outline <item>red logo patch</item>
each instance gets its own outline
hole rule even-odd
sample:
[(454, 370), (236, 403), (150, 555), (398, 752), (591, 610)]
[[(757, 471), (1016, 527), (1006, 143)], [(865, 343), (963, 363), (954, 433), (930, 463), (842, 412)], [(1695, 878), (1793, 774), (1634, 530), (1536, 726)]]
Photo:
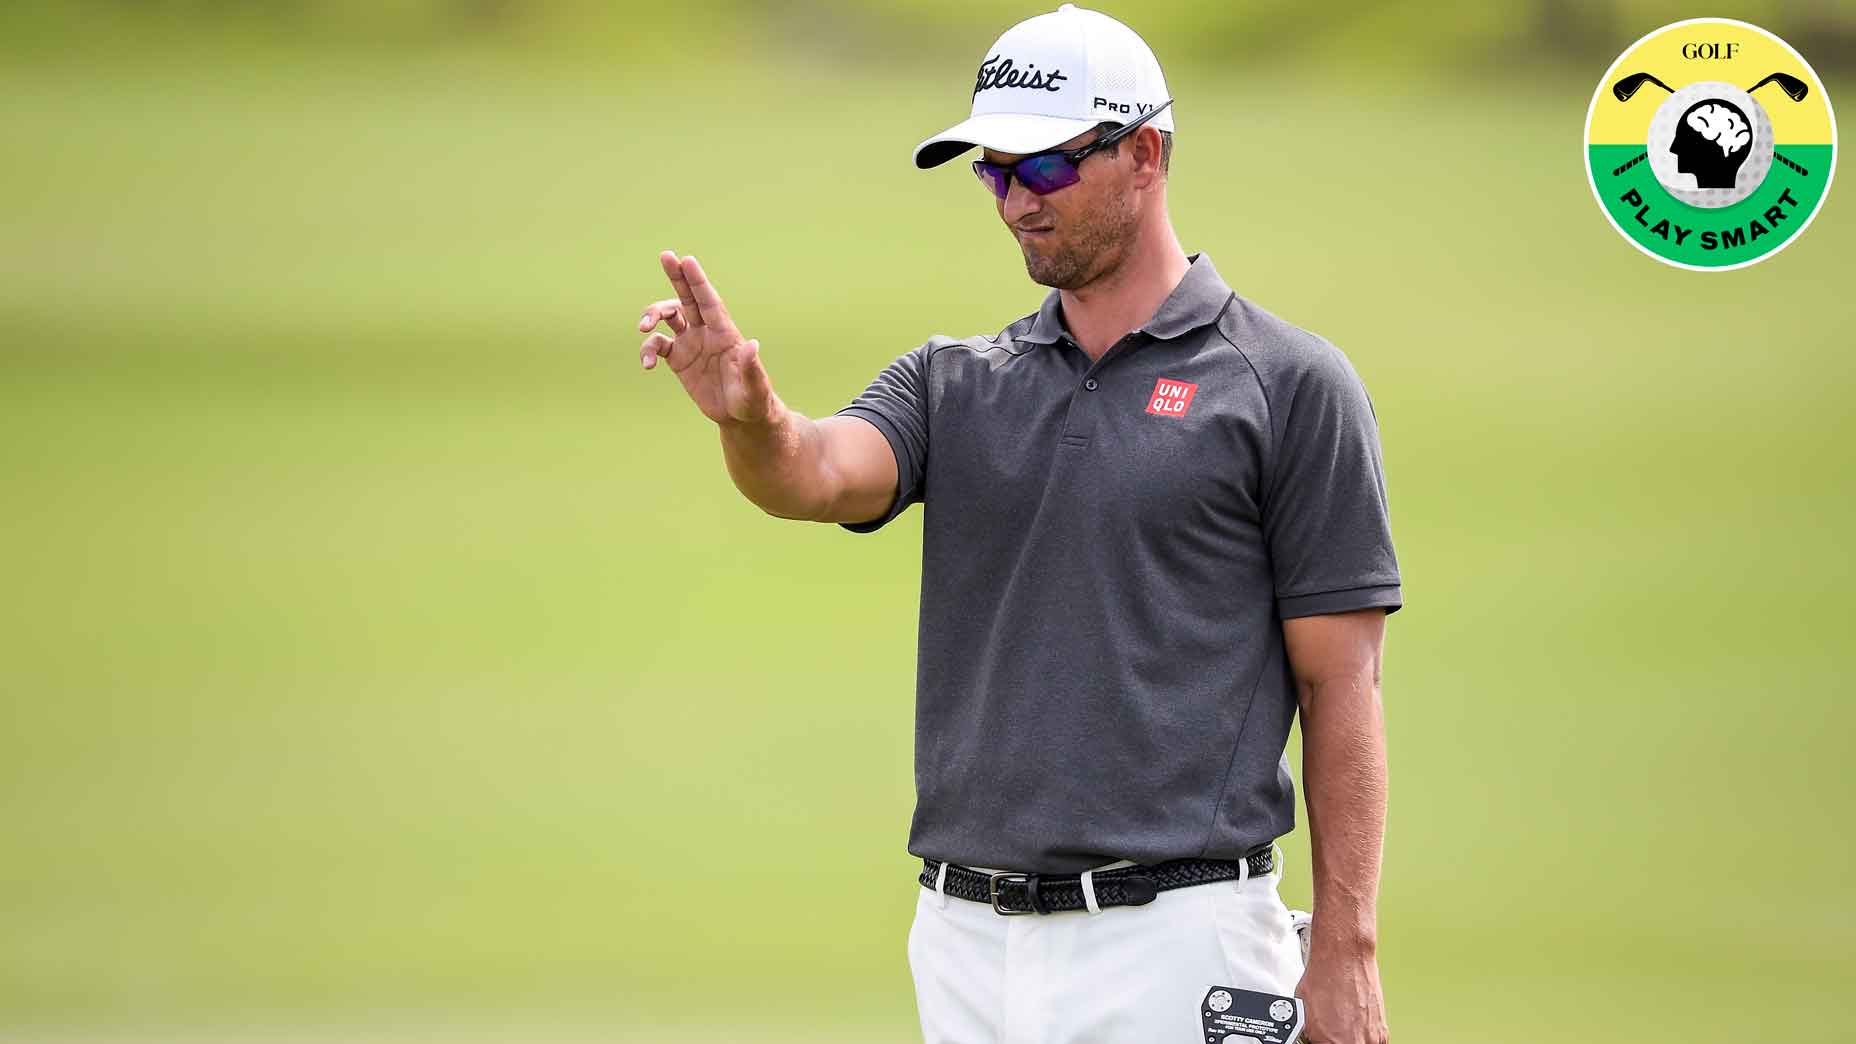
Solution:
[(1150, 414), (1174, 417), (1183, 416), (1187, 411), (1196, 392), (1198, 385), (1161, 377), (1154, 387), (1146, 412)]

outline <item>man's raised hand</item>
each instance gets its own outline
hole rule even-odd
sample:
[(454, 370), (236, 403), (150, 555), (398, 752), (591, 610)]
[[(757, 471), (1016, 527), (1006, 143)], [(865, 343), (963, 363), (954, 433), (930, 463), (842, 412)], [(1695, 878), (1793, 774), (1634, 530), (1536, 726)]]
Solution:
[[(719, 424), (764, 422), (772, 416), (780, 404), (758, 354), (758, 341), (743, 339), (717, 292), (696, 259), (665, 250), (658, 258), (677, 296), (648, 306), (641, 317), (638, 330), (649, 335), (641, 344), (641, 367), (651, 371), (660, 358), (667, 362), (703, 415)], [(674, 336), (652, 331), (660, 322), (668, 326)]]

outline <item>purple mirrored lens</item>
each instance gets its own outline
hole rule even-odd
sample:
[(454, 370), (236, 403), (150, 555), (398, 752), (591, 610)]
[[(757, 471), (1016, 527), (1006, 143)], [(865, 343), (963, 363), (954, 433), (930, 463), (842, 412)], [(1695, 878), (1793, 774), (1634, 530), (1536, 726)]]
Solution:
[(1007, 197), (1012, 173), (1010, 168), (1000, 167), (982, 160), (978, 160), (973, 162), (973, 169), (979, 178), (996, 197), (1002, 200)]
[(1079, 179), (1079, 171), (1066, 157), (1058, 153), (1047, 153), (1030, 157), (1019, 162), (1014, 169), (1017, 177), (1033, 192), (1042, 195), (1076, 183)]

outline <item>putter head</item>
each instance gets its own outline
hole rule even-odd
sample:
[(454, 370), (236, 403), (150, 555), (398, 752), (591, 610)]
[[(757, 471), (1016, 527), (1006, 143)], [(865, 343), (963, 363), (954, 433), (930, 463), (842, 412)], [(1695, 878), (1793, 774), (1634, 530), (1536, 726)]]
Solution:
[(1808, 86), (1799, 79), (1788, 74), (1774, 72), (1749, 89), (1749, 93), (1758, 89), (1768, 83), (1775, 83), (1794, 102), (1801, 102), (1808, 94)]

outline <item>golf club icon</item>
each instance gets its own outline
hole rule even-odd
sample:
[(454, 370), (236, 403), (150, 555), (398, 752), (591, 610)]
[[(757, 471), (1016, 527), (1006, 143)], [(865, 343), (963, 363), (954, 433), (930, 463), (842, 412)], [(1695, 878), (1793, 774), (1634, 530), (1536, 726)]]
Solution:
[[(1672, 94), (1676, 91), (1648, 72), (1635, 72), (1617, 81), (1612, 87), (1612, 93), (1619, 102), (1630, 101), (1646, 83), (1655, 85)], [(1801, 80), (1788, 74), (1776, 72), (1767, 76), (1747, 90), (1749, 94), (1770, 83), (1775, 84), (1795, 103), (1802, 102), (1809, 92), (1808, 86)], [(1648, 158), (1648, 153), (1644, 152), (1613, 170), (1613, 176), (1619, 176)], [(1809, 175), (1806, 169), (1775, 151), (1773, 158), (1803, 176)]]

